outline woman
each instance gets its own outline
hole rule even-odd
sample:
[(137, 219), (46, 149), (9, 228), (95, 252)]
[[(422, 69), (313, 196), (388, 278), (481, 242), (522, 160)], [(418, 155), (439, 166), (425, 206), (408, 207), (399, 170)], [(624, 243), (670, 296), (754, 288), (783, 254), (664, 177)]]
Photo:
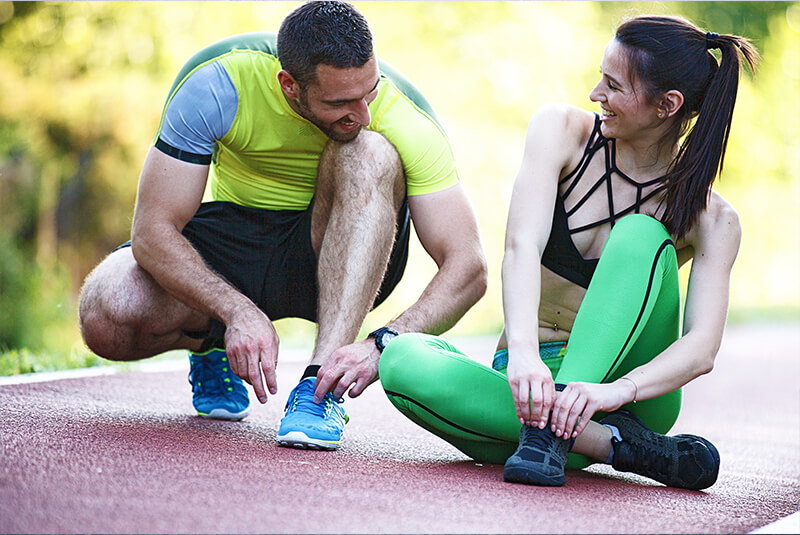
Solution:
[[(727, 313), (730, 273), (739, 247), (741, 231), (736, 210), (711, 187), (723, 163), (740, 72), (740, 53), (753, 70), (759, 54), (745, 38), (704, 32), (684, 19), (645, 15), (623, 22), (604, 51), (600, 80), (589, 95), (602, 111), (598, 115), (565, 105), (549, 105), (536, 112), (529, 123), (523, 160), (513, 191), (502, 270), (505, 324), (491, 370), (469, 359), (442, 339), (422, 334), (406, 334), (391, 341), (380, 361), (380, 376), (387, 395), (405, 415), (479, 461), (505, 463), (504, 480), (530, 484), (564, 485), (564, 467), (579, 468), (601, 460), (619, 470), (639, 473), (673, 487), (703, 489), (715, 483), (719, 466), (719, 453), (709, 441), (694, 435), (665, 436), (679, 415), (682, 385), (711, 370), (722, 336)], [(680, 332), (678, 267), (693, 258), (681, 336)], [(712, 54), (713, 48), (722, 52), (719, 63)]]

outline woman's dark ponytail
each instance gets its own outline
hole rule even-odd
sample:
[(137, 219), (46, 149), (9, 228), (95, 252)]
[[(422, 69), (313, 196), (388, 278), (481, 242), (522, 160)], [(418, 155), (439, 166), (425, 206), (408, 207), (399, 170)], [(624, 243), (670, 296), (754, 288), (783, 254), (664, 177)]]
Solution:
[[(759, 55), (747, 39), (733, 35), (721, 35), (701, 30), (686, 20), (670, 17), (647, 16), (632, 19), (619, 26), (616, 39), (629, 48), (631, 72), (645, 85), (647, 99), (654, 103), (669, 90), (678, 90), (684, 95), (684, 103), (664, 141), (673, 143), (686, 133), (692, 119), (697, 118), (663, 180), (666, 188), (663, 201), (665, 211), (662, 220), (668, 231), (679, 240), (693, 227), (699, 213), (706, 208), (711, 187), (715, 178), (722, 169), (736, 99), (741, 68), (739, 54), (744, 57), (751, 71), (755, 70)], [(709, 50), (716, 48), (722, 52), (719, 63)]]

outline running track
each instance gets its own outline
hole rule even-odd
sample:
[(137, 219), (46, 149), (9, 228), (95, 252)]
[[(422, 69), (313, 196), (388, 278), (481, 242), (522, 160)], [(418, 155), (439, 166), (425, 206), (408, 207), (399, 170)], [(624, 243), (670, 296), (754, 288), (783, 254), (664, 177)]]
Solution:
[[(730, 326), (713, 373), (697, 380), (686, 389), (685, 409), (673, 432), (700, 433), (714, 442), (722, 455), (719, 482), (704, 493), (671, 489), (636, 476), (616, 474), (602, 466), (567, 474), (567, 486), (555, 489), (503, 484), (501, 466), (475, 464), (444, 442), (411, 424), (391, 406), (376, 383), (360, 399), (347, 401), (351, 417), (339, 452), (309, 452), (276, 447), (274, 439), (285, 399), (301, 372), (301, 355), (285, 353), (279, 366), (279, 394), (241, 423), (207, 421), (192, 415), (186, 371), (128, 373), (0, 386), (0, 533), (195, 533), (398, 533), (510, 533), (514, 532), (587, 533), (747, 533), (769, 524), (767, 532), (797, 532), (800, 521), (800, 442), (800, 324)], [(483, 362), (490, 360), (491, 340), (465, 340), (460, 344)], [(790, 519), (770, 524), (790, 514)]]

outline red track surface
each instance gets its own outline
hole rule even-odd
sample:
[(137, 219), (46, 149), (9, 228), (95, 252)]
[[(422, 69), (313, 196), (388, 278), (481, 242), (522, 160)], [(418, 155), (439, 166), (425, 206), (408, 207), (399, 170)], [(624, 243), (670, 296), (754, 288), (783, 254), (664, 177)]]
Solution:
[[(693, 432), (709, 438), (721, 452), (722, 466), (718, 482), (704, 493), (671, 489), (632, 475), (617, 474), (601, 466), (569, 474), (564, 488), (538, 488), (502, 483), (502, 466), (475, 464), (444, 442), (413, 425), (391, 406), (377, 383), (346, 405), (351, 416), (339, 452), (298, 451), (276, 447), (274, 440), (284, 401), (302, 371), (299, 363), (284, 362), (279, 365), (280, 394), (241, 423), (210, 421), (193, 416), (185, 372), (131, 373), (0, 387), (0, 533), (260, 532), (347, 533), (428, 532), (746, 533), (800, 509), (800, 325), (730, 327), (713, 373), (692, 383), (686, 390), (684, 412), (673, 432)], [(487, 344), (472, 345), (480, 362), (488, 361)]]

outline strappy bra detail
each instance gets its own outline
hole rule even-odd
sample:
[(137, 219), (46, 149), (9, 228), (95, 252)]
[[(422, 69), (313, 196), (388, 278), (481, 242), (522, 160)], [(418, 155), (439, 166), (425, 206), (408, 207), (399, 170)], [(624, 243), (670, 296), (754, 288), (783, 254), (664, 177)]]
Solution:
[[(639, 213), (642, 204), (661, 192), (663, 187), (656, 188), (645, 196), (642, 195), (644, 188), (660, 182), (661, 177), (642, 183), (636, 182), (619, 170), (616, 164), (616, 139), (603, 137), (600, 128), (601, 124), (599, 115), (595, 113), (595, 123), (580, 162), (572, 172), (559, 181), (559, 188), (568, 181), (573, 179), (563, 193), (559, 191), (556, 197), (551, 232), (545, 249), (542, 255), (542, 265), (564, 278), (587, 289), (596, 268), (599, 259), (584, 259), (574, 243), (571, 235), (609, 223), (613, 226), (618, 219), (630, 213)], [(569, 228), (568, 220), (605, 182), (610, 212), (608, 217), (574, 229)], [(593, 157), (602, 149), (605, 157), (605, 172), (581, 199), (567, 212), (565, 202), (583, 176)], [(637, 188), (636, 201), (631, 205), (618, 212), (614, 211), (613, 193), (611, 179), (613, 173)]]

